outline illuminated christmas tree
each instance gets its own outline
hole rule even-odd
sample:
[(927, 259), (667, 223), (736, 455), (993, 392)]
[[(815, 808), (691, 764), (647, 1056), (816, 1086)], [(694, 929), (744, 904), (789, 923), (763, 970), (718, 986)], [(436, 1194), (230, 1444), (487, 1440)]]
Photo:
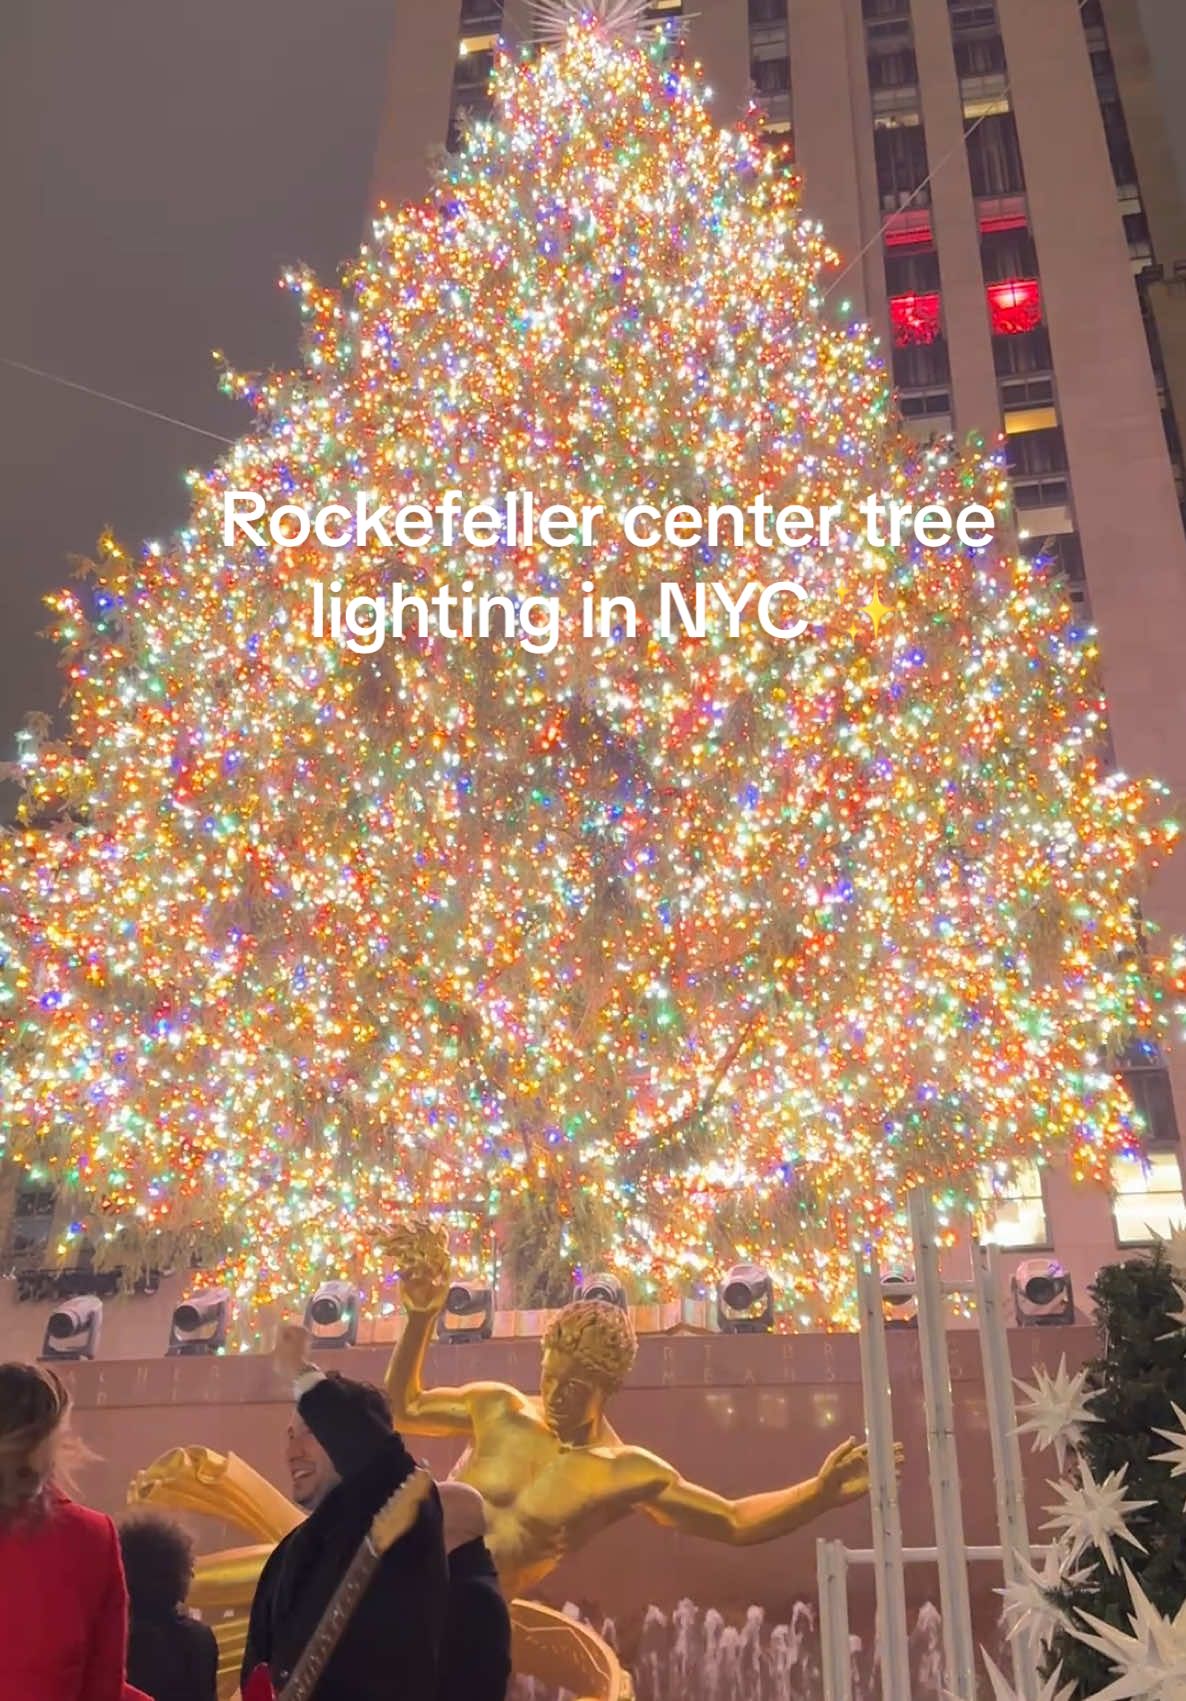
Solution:
[[(1145, 952), (1135, 900), (1170, 838), (1156, 787), (1106, 775), (1093, 643), (1040, 570), (994, 551), (868, 545), (853, 506), (868, 494), (1009, 511), (999, 461), (905, 438), (876, 344), (826, 282), (832, 258), (756, 119), (722, 130), (667, 38), (623, 39), (594, 17), (533, 57), (498, 63), (493, 120), (476, 124), (424, 203), (387, 213), (340, 289), (292, 276), (306, 324), (302, 366), (278, 378), (227, 380), (257, 411), (255, 430), (193, 486), (188, 528), (134, 560), (111, 545), (87, 583), (54, 599), (70, 709), (66, 741), (28, 747), (25, 821), (0, 850), (4, 1044), (0, 1108), (10, 1156), (59, 1181), (104, 1257), (199, 1242), (223, 1256), (242, 1294), (291, 1294), (330, 1274), (379, 1275), (381, 1234), (393, 1218), (434, 1205), (497, 1232), (530, 1293), (552, 1288), (585, 1258), (634, 1272), (638, 1295), (689, 1291), (741, 1256), (767, 1262), (805, 1317), (833, 1316), (846, 1286), (846, 1233), (889, 1234), (908, 1186), (925, 1179), (951, 1207), (980, 1195), (986, 1167), (1063, 1153), (1079, 1175), (1101, 1176), (1141, 1130), (1113, 1068), (1127, 1043), (1166, 1031), (1173, 976)], [(530, 490), (538, 505), (801, 504), (845, 509), (826, 550), (739, 542), (630, 549), (610, 523), (587, 549), (498, 539), (489, 547), (224, 543), (223, 496), (250, 491), (262, 506), (436, 502), (451, 488), (475, 502)], [(313, 600), (387, 593), (392, 583), (429, 598), (438, 587), (504, 594), (516, 621), (555, 596), (566, 608), (554, 644), (412, 633), (365, 654), (313, 634)], [(657, 588), (787, 581), (806, 586), (808, 630), (794, 642), (717, 616), (700, 636), (656, 626)], [(636, 601), (638, 631), (621, 603), (601, 636), (580, 630), (584, 587)]]

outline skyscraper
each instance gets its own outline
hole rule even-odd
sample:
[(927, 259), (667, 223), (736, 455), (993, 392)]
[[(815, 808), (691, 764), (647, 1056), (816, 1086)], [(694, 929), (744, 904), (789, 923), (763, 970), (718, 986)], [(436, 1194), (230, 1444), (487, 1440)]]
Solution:
[[(1050, 558), (1098, 634), (1117, 765), (1159, 776), (1186, 797), (1186, 541), (1179, 420), (1186, 428), (1186, 218), (1138, 0), (654, 0), (650, 15), (679, 28), (684, 56), (700, 61), (721, 121), (731, 121), (756, 99), (768, 137), (803, 174), (805, 212), (821, 221), (843, 260), (829, 290), (880, 333), (908, 427), (923, 437), (939, 432), (1003, 437), (1014, 485), (1021, 550)], [(461, 123), (488, 106), (487, 83), (498, 38), (530, 39), (530, 0), (403, 0), (396, 13), (389, 99), (376, 159), (375, 195), (398, 199), (423, 192), (431, 152), (455, 145)], [(1183, 1212), (1174, 1100), (1186, 1107), (1186, 1059), (1136, 1047), (1128, 1075), (1151, 1129), (1151, 1169), (1125, 1172), (1115, 1221), (1121, 1244)], [(1186, 934), (1186, 854), (1163, 872), (1148, 909), (1158, 925)], [(1050, 1235), (1018, 1227), (1015, 1244), (1047, 1244)], [(1041, 1183), (1032, 1182), (1029, 1203), (1044, 1215)]]

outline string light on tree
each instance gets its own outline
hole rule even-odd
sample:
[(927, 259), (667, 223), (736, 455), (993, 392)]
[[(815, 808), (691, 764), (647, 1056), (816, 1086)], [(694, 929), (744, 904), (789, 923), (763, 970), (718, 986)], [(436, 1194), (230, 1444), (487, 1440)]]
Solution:
[[(1149, 943), (1136, 901), (1177, 835), (1159, 786), (1107, 773), (1095, 643), (1041, 567), (959, 546), (871, 544), (843, 527), (829, 550), (594, 546), (571, 567), (544, 546), (328, 550), (221, 542), (218, 519), (228, 489), (314, 510), (367, 491), (396, 505), (462, 489), (474, 502), (530, 489), (541, 504), (795, 503), (853, 513), (864, 499), (1008, 510), (1000, 459), (911, 443), (896, 423), (884, 361), (870, 336), (821, 299), (830, 250), (753, 120), (722, 130), (660, 31), (632, 41), (625, 8), (598, 7), (553, 49), (495, 65), (493, 120), (475, 123), (425, 201), (387, 212), (339, 289), (296, 271), (286, 280), (305, 318), (303, 358), (293, 373), (227, 379), (257, 424), (215, 468), (191, 476), (192, 515), (176, 538), (132, 556), (110, 541), (87, 577), (52, 599), (67, 696), (66, 736), (27, 747), (22, 825), (0, 841), (0, 1121), (7, 1154), (52, 1176), (99, 1255), (165, 1261), (199, 1246), (242, 1299), (291, 1299), (329, 1277), (389, 1281), (380, 1246), (392, 1218), (437, 1210), (471, 1249), (502, 1239), (503, 1268), (555, 1295), (582, 1261), (630, 1272), (639, 1299), (706, 1289), (732, 1263), (760, 1262), (808, 1324), (834, 1320), (847, 1302), (850, 1233), (892, 1249), (907, 1189), (925, 1181), (949, 1214), (978, 1199), (985, 1168), (1065, 1156), (1074, 1175), (1102, 1180), (1143, 1131), (1115, 1070), (1133, 1036), (1166, 1037), (1182, 977), (1178, 948)], [(570, 620), (550, 653), (431, 634), (360, 656), (311, 635), (309, 591), (341, 565), (357, 595), (477, 584), (516, 603), (580, 586), (645, 599), (661, 581), (797, 579), (810, 591), (809, 632), (790, 646), (753, 625), (700, 638), (585, 634)]]

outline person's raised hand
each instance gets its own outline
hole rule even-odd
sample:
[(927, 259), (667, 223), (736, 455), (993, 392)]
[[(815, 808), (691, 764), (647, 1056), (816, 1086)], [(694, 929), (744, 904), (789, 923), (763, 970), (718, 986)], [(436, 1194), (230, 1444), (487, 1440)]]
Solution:
[(293, 1382), (305, 1371), (313, 1368), (310, 1357), (310, 1337), (308, 1331), (299, 1324), (287, 1323), (278, 1329), (272, 1357), (276, 1372), (284, 1381)]

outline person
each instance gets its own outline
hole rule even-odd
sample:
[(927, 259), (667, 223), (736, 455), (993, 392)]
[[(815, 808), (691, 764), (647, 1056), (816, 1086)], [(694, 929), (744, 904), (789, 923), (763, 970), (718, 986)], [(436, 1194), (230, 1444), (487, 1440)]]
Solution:
[(135, 1701), (146, 1701), (126, 1683), (127, 1597), (117, 1535), (112, 1519), (77, 1504), (67, 1492), (69, 1454), (75, 1451), (68, 1427), (70, 1402), (65, 1386), (52, 1368), (11, 1362), (0, 1364), (0, 1684), (5, 1701)]
[(439, 1484), (449, 1576), (449, 1592), (438, 1701), (505, 1701), (511, 1670), (511, 1626), (509, 1612), (499, 1584), (497, 1571), (486, 1543), (486, 1509), (481, 1495), (469, 1485), (454, 1480)]
[(174, 1521), (152, 1513), (139, 1513), (124, 1519), (118, 1531), (131, 1609), (127, 1667), (129, 1680), (155, 1701), (217, 1701), (218, 1647), (213, 1631), (183, 1609), (193, 1576), (194, 1546), (188, 1534)]
[[(288, 1433), (287, 1460), (294, 1500), (309, 1516), (278, 1543), (264, 1566), (251, 1608), (242, 1676), (244, 1686), (259, 1663), (268, 1666), (277, 1689), (293, 1670), (381, 1508), (416, 1466), (392, 1424), (390, 1409), (380, 1389), (319, 1369), (308, 1361), (308, 1335), (291, 1324), (280, 1330), (274, 1360), (278, 1372), (292, 1385), (296, 1404)], [(346, 1626), (317, 1687), (317, 1701), (436, 1701), (440, 1647), (447, 1604), (447, 1573), (439, 1495), (433, 1489), (411, 1530), (389, 1549)]]
[(736, 1546), (757, 1544), (795, 1532), (819, 1516), (869, 1494), (867, 1449), (850, 1438), (830, 1452), (816, 1476), (802, 1483), (731, 1499), (685, 1479), (673, 1465), (643, 1448), (622, 1442), (605, 1410), (631, 1368), (637, 1347), (627, 1311), (603, 1301), (574, 1301), (558, 1311), (545, 1333), (539, 1394), (531, 1395), (505, 1384), (483, 1381), (455, 1387), (424, 1387), (425, 1355), (451, 1284), (445, 1234), (426, 1222), (412, 1222), (395, 1231), (388, 1248), (399, 1270), (407, 1321), (393, 1354), (385, 1383), (396, 1422), (408, 1434), (461, 1439), (467, 1448), (456, 1474), (483, 1494), (490, 1514), (489, 1544), (506, 1594), (520, 1595), (543, 1580), (564, 1556), (634, 1510), (678, 1531)]

